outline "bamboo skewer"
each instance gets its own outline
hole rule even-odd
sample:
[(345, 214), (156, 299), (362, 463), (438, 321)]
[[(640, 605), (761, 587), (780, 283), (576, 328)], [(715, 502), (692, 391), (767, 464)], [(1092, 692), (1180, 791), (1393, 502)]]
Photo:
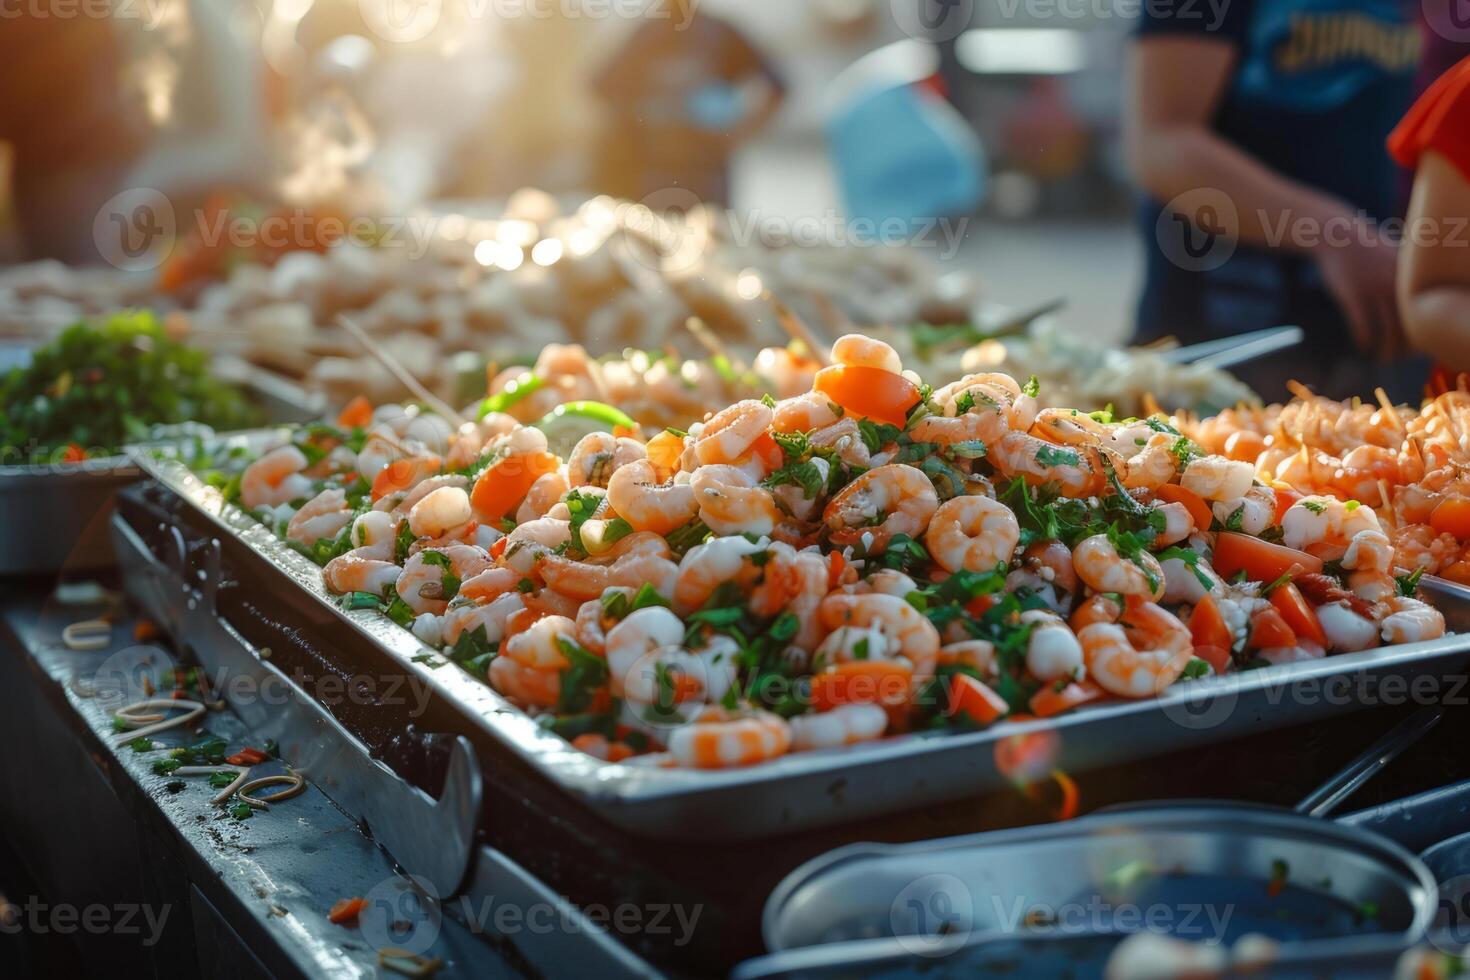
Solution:
[(339, 314), (337, 322), (357, 340), (367, 352), (375, 358), (417, 398), (437, 413), (454, 423), (460, 429), (472, 424), (455, 410), (430, 391), (389, 353), (345, 314)]
[(807, 347), (812, 357), (825, 367), (830, 365), (830, 344), (820, 342), (810, 327), (767, 288), (762, 294), (762, 298), (772, 306), (777, 322), (787, 334)]

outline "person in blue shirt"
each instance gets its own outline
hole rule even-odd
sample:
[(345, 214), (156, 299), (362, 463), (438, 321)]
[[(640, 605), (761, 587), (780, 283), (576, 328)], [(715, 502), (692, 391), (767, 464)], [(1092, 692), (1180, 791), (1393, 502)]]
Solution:
[(1148, 0), (1129, 54), (1124, 139), (1131, 172), (1146, 198), (1139, 211), (1148, 264), (1135, 337), (1140, 343), (1171, 334), (1187, 344), (1281, 324), (1299, 324), (1308, 336), (1298, 352), (1242, 367), (1239, 374), (1269, 400), (1280, 399), (1285, 381), (1299, 379), (1324, 395), (1369, 395), (1380, 384), (1396, 397), (1412, 397), (1423, 380), (1424, 364), (1400, 359), (1405, 349), (1393, 292), (1399, 228), (1384, 222), (1402, 215), (1399, 172), (1385, 150), (1385, 138), (1410, 105), (1422, 43), (1417, 3), (1377, 0), (1226, 0), (1220, 3)]

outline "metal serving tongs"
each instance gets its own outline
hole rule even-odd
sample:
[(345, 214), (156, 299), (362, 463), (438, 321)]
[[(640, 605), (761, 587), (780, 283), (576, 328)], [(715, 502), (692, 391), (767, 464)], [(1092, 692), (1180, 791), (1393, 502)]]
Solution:
[(1299, 326), (1277, 326), (1231, 337), (1184, 346), (1161, 352), (1158, 356), (1171, 363), (1186, 364), (1217, 368), (1225, 368), (1249, 361), (1300, 344), (1305, 338), (1305, 331)]

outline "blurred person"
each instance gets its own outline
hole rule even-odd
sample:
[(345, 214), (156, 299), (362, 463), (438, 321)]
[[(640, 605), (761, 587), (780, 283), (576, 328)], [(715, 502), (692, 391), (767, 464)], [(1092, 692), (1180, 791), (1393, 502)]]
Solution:
[(697, 0), (667, 0), (653, 5), (629, 38), (594, 76), (593, 85), (610, 114), (601, 159), (604, 170), (601, 191), (638, 201), (657, 191), (679, 186), (707, 203), (727, 203), (729, 160), (738, 147), (770, 122), (785, 96), (783, 82), (768, 62), (747, 38), (728, 22), (699, 11)]
[(1146, 4), (1129, 56), (1124, 143), (1135, 179), (1149, 199), (1139, 211), (1148, 257), (1135, 339), (1146, 342), (1170, 334), (1189, 344), (1280, 324), (1299, 324), (1308, 334), (1300, 355), (1246, 364), (1236, 371), (1268, 399), (1281, 396), (1283, 383), (1294, 377), (1330, 395), (1364, 394), (1380, 384), (1396, 395), (1408, 396), (1422, 380), (1423, 363), (1398, 361), (1405, 348), (1393, 291), (1397, 247), (1378, 225), (1401, 214), (1397, 172), (1382, 143), (1409, 104), (1421, 46), (1416, 4), (1383, 0), (1233, 0), (1225, 5)]
[(1389, 149), (1397, 161), (1416, 172), (1399, 262), (1399, 305), (1409, 342), (1437, 360), (1451, 373), (1470, 372), (1470, 207), (1470, 58), (1464, 59), (1430, 87), (1390, 136)]
[(20, 5), (0, 19), (0, 139), (11, 146), (12, 201), (24, 259), (52, 258), (74, 263), (97, 262), (92, 226), (99, 209), (124, 185), (125, 175), (145, 149), (148, 127), (142, 104), (126, 95), (119, 80), (125, 60), (123, 43), (112, 20), (85, 16), (59, 17), (36, 5)]

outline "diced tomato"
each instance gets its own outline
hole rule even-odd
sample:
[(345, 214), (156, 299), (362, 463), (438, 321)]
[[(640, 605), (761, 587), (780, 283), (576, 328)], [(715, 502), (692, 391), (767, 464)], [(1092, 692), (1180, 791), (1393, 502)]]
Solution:
[(1276, 508), (1273, 523), (1279, 526), (1287, 510), (1303, 498), (1303, 494), (1290, 489), (1278, 487), (1273, 490), (1276, 500)]
[(783, 466), (785, 462), (785, 454), (769, 432), (763, 432), (751, 445), (748, 454), (762, 463), (768, 471), (773, 471)]
[(1218, 535), (1213, 556), (1213, 564), (1216, 571), (1223, 576), (1229, 577), (1243, 569), (1252, 581), (1271, 582), (1285, 574), (1316, 573), (1322, 571), (1323, 561), (1304, 552), (1269, 542), (1241, 533), (1221, 531)]
[(349, 402), (340, 412), (337, 421), (339, 427), (347, 429), (367, 427), (373, 420), (373, 404), (363, 395), (358, 395)]
[(508, 546), (508, 536), (503, 536), (494, 542), (488, 550), (490, 557), (498, 561), (502, 556)]
[(918, 387), (902, 376), (877, 368), (836, 365), (818, 370), (813, 383), (814, 390), (825, 395), (848, 412), (854, 415), (902, 427), (906, 423), (907, 413), (920, 399)]
[(225, 759), (229, 764), (239, 766), (252, 766), (264, 763), (270, 758), (267, 754), (257, 749), (248, 747)]
[(133, 635), (136, 642), (142, 643), (147, 642), (158, 637), (160, 633), (159, 627), (152, 621), (147, 619), (142, 619), (136, 623), (133, 631)]
[(1297, 636), (1274, 606), (1258, 610), (1251, 616), (1250, 625), (1249, 646), (1256, 649), (1279, 647), (1290, 647), (1296, 644)]
[(890, 710), (890, 716), (899, 711), (906, 713), (911, 695), (912, 671), (902, 664), (884, 660), (863, 660), (834, 665), (811, 679), (811, 698), (813, 709), (823, 711), (847, 704), (869, 703), (878, 704)]
[(1223, 674), (1227, 672), (1232, 664), (1231, 650), (1227, 647), (1196, 644), (1194, 648), (1194, 656), (1210, 664), (1216, 674)]
[(951, 677), (948, 695), (948, 713), (952, 716), (964, 716), (981, 725), (989, 725), (1009, 713), (1009, 705), (1001, 696), (981, 681), (967, 674), (957, 673)]
[(73, 463), (85, 461), (88, 457), (85, 449), (77, 443), (73, 442), (67, 444), (64, 449), (62, 457), (62, 462)]
[(1044, 718), (1061, 714), (1083, 704), (1096, 700), (1105, 696), (1104, 690), (1090, 680), (1067, 683), (1060, 691), (1054, 684), (1049, 684), (1032, 696), (1029, 702), (1030, 711), (1037, 717)]
[(374, 501), (393, 493), (407, 489), (421, 480), (440, 472), (443, 463), (438, 456), (428, 456), (410, 457), (392, 461), (376, 474), (371, 487), (371, 496)]
[(829, 591), (836, 589), (840, 583), (847, 566), (847, 562), (841, 553), (833, 550), (829, 555)]
[(975, 598), (969, 601), (965, 607), (966, 612), (973, 616), (982, 616), (999, 601), (995, 595), (987, 594)]
[(1187, 509), (1193, 519), (1197, 530), (1208, 531), (1211, 525), (1213, 515), (1210, 506), (1198, 493), (1177, 484), (1165, 484), (1154, 491), (1155, 497), (1165, 502), (1180, 503)]
[(342, 899), (335, 903), (329, 912), (328, 921), (334, 924), (347, 925), (355, 923), (368, 904), (364, 898), (358, 897)]
[(536, 480), (547, 473), (554, 472), (560, 465), (559, 458), (548, 452), (543, 452), (507, 457), (487, 468), (476, 481), (471, 494), (471, 504), (481, 522), (495, 522), (509, 514), (525, 497)]
[(1233, 644), (1233, 638), (1230, 630), (1213, 597), (1207, 594), (1199, 602), (1192, 613), (1188, 624), (1195, 646), (1222, 647), (1228, 652)]
[(663, 430), (648, 441), (645, 448), (648, 459), (659, 473), (666, 479), (678, 469), (678, 461), (684, 450), (684, 439), (669, 430)]
[(1439, 503), (1431, 514), (1429, 522), (1436, 532), (1451, 534), (1461, 540), (1470, 539), (1470, 500), (1462, 497), (1449, 497)]
[(513, 636), (526, 631), (530, 626), (544, 617), (543, 613), (530, 608), (523, 608), (511, 614), (506, 621), (505, 636)]
[(1257, 459), (1266, 449), (1265, 438), (1258, 433), (1249, 430), (1241, 429), (1231, 434), (1226, 440), (1223, 447), (1224, 454), (1228, 459), (1254, 463)]
[(1287, 624), (1297, 636), (1323, 647), (1327, 646), (1326, 637), (1315, 610), (1305, 599), (1296, 585), (1292, 582), (1286, 582), (1274, 589), (1268, 598)]

